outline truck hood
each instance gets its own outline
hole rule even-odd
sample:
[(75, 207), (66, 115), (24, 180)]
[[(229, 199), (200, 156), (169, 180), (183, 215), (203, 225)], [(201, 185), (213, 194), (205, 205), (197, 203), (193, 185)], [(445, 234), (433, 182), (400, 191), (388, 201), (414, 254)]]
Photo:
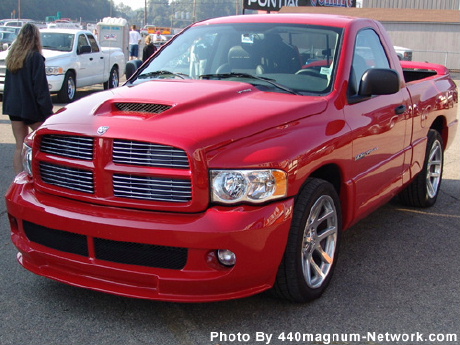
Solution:
[[(64, 52), (52, 50), (43, 49), (42, 51), (42, 55), (44, 56), (47, 61), (52, 60), (56, 58), (65, 58), (68, 56), (72, 55), (72, 53), (70, 52)], [(1, 52), (0, 53), (0, 60), (4, 60), (6, 57), (8, 53), (8, 51), (3, 51)]]
[[(132, 86), (126, 86), (94, 94), (69, 105), (61, 112), (52, 117), (45, 123), (45, 127), (89, 135), (147, 141), (191, 149), (215, 148), (287, 123), (322, 112), (326, 109), (327, 102), (324, 97), (303, 96), (272, 92), (262, 92), (250, 84), (229, 81), (189, 80), (155, 80)], [(105, 128), (104, 134), (98, 134), (98, 128)]]
[(72, 55), (72, 52), (64, 52), (60, 51), (43, 49), (42, 51), (42, 55), (45, 57), (46, 61), (47, 62), (48, 62), (57, 58), (65, 58)]

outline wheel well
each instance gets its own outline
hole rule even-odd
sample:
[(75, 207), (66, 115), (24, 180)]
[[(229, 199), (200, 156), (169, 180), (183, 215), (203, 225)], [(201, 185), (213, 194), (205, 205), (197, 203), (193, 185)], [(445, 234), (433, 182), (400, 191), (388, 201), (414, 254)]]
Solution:
[(326, 181), (332, 184), (338, 195), (341, 201), (342, 215), (342, 221), (344, 225), (348, 222), (347, 219), (348, 211), (347, 209), (349, 205), (346, 201), (348, 197), (347, 189), (344, 186), (343, 176), (341, 170), (339, 166), (335, 164), (329, 164), (319, 168), (312, 173), (309, 177), (314, 178), (318, 178)]
[(326, 181), (327, 181), (333, 185), (338, 195), (340, 195), (341, 189), (342, 179), (342, 175), (340, 170), (338, 166), (334, 164), (330, 164), (322, 167), (313, 172), (310, 176), (311, 177), (320, 178)]
[(445, 130), (447, 125), (446, 124), (446, 120), (444, 117), (440, 116), (435, 119), (430, 128), (431, 129), (433, 129), (439, 132), (443, 140), (443, 145), (445, 146), (447, 142), (447, 131)]

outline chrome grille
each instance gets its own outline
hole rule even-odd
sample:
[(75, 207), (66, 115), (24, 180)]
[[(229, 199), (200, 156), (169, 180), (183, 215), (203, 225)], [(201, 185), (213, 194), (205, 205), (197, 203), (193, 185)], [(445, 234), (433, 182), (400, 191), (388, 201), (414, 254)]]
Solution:
[(114, 140), (113, 155), (113, 161), (120, 164), (137, 165), (153, 167), (181, 168), (185, 169), (189, 169), (189, 162), (186, 152), (180, 149), (170, 146), (143, 142), (120, 140)]
[(138, 199), (154, 201), (177, 202), (187, 202), (191, 200), (191, 182), (187, 180), (161, 178), (157, 178), (146, 176), (141, 176), (121, 174), (115, 174), (113, 177), (114, 195), (118, 197)]
[(42, 162), (40, 164), (40, 174), (43, 181), (49, 184), (64, 188), (86, 193), (94, 194), (94, 180), (92, 172), (84, 169), (74, 168)]
[(75, 136), (57, 135), (45, 135), (42, 139), (40, 150), (44, 152), (60, 156), (78, 159), (89, 160), (93, 160), (93, 144), (94, 140), (90, 137)]
[(152, 113), (159, 114), (171, 108), (171, 106), (169, 105), (158, 104), (140, 103), (116, 103), (115, 105), (118, 110), (125, 112), (148, 113)]

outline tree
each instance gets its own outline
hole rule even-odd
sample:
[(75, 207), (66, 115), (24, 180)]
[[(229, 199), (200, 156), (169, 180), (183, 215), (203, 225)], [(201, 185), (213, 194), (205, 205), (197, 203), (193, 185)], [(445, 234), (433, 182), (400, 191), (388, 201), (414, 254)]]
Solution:
[(148, 4), (148, 16), (147, 18), (148, 24), (152, 24), (158, 26), (171, 26), (171, 9), (168, 0), (150, 0)]

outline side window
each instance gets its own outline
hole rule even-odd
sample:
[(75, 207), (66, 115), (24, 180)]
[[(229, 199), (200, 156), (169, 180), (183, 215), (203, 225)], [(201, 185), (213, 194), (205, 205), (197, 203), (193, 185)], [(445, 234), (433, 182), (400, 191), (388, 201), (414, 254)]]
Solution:
[(89, 46), (86, 36), (84, 34), (80, 34), (78, 38), (78, 42), (77, 53), (80, 54), (87, 53), (89, 52), (82, 49), (85, 46)]
[(88, 34), (87, 36), (91, 46), (92, 50), (93, 53), (98, 52), (99, 52), (99, 47), (93, 35)]
[(350, 78), (350, 95), (355, 95), (358, 93), (360, 80), (365, 71), (371, 68), (390, 68), (390, 65), (384, 49), (377, 34), (371, 29), (366, 29), (359, 32), (356, 39), (352, 66)]

